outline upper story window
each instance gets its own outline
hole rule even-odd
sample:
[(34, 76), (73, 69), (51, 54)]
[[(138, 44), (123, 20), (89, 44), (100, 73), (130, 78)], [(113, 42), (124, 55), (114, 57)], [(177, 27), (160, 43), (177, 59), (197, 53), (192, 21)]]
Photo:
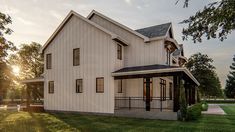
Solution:
[(117, 80), (118, 82), (118, 93), (122, 93), (122, 80)]
[(166, 53), (167, 57), (166, 55), (167, 58), (166, 63), (168, 65), (170, 65), (170, 50), (168, 49), (166, 49), (167, 55)]
[(49, 81), (48, 84), (48, 92), (51, 94), (55, 93), (54, 92), (54, 81)]
[(80, 48), (75, 48), (77, 49), (73, 49), (73, 66), (77, 66), (80, 65)]
[(47, 69), (51, 69), (52, 67), (52, 54), (46, 54), (46, 67)]
[(100, 78), (96, 78), (96, 93), (104, 93), (104, 78), (102, 77), (98, 77)]
[(83, 83), (82, 79), (77, 79), (76, 82), (76, 93), (82, 93), (83, 91)]
[(117, 44), (117, 59), (122, 60), (122, 46), (119, 44)]

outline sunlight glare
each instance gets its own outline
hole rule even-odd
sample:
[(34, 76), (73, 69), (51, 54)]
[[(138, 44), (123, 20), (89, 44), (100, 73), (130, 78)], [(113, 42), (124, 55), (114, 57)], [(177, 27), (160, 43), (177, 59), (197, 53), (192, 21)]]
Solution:
[(16, 75), (19, 75), (20, 70), (19, 66), (14, 66), (16, 65), (12, 66), (13, 73)]

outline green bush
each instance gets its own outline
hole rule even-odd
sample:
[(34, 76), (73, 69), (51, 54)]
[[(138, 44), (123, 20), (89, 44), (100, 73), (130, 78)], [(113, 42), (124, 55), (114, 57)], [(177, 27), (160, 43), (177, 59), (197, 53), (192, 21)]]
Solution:
[(198, 119), (201, 115), (201, 109), (202, 111), (201, 103), (196, 103), (198, 104), (194, 104), (193, 106), (188, 107), (187, 112), (186, 119), (187, 121), (194, 120)]
[(207, 111), (208, 110), (208, 106), (207, 102), (204, 101), (201, 103), (202, 111)]

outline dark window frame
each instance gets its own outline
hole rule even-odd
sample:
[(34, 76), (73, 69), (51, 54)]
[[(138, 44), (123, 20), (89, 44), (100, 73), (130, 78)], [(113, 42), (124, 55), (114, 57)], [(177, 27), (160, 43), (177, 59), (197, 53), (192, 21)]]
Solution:
[(169, 84), (169, 99), (172, 100), (173, 98), (173, 83), (171, 81)]
[[(73, 49), (73, 66), (79, 66), (80, 64), (80, 48), (77, 48)], [(78, 62), (79, 63), (75, 64), (75, 52), (78, 51)]]
[[(121, 87), (119, 88), (119, 85), (118, 85), (118, 93), (123, 93), (122, 80), (118, 80), (118, 83), (119, 83), (119, 81), (120, 81), (121, 84), (120, 85)], [(121, 89), (121, 90), (120, 90)]]
[[(96, 80), (96, 93), (104, 93), (104, 77), (97, 77)], [(98, 80), (101, 79), (103, 80), (103, 91), (98, 91)]]
[[(153, 97), (153, 78), (150, 78), (150, 101), (152, 101)], [(147, 79), (143, 78), (143, 100), (146, 100), (146, 80)]]
[(166, 57), (167, 55), (167, 60), (166, 64), (169, 65), (170, 65), (170, 51), (167, 47), (166, 49), (167, 54)]
[[(46, 54), (46, 69), (52, 69), (52, 54), (50, 53), (48, 54)], [(50, 66), (49, 63), (49, 55), (50, 57)]]
[[(50, 94), (54, 94), (54, 81), (49, 81), (48, 84), (48, 93)], [(53, 83), (53, 87), (51, 87), (50, 83)]]
[(122, 45), (118, 44), (117, 45), (117, 59), (122, 60)]
[[(83, 79), (76, 79), (76, 87), (75, 86), (76, 90), (75, 88), (76, 92), (77, 93), (83, 93)], [(79, 88), (77, 87), (78, 85), (78, 81), (81, 81), (81, 88)]]

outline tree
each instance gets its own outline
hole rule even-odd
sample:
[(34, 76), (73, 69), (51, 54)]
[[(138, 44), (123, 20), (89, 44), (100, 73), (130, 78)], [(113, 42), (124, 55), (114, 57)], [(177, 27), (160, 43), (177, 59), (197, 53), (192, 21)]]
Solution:
[[(183, 32), (183, 40), (187, 40), (189, 38), (187, 37), (192, 37), (193, 42), (202, 42), (202, 37), (204, 36), (208, 39), (214, 38), (218, 38), (222, 41), (227, 38), (228, 34), (230, 34), (235, 28), (235, 1), (233, 0), (218, 0), (216, 1), (211, 3), (205, 6), (203, 10), (198, 11), (195, 15), (191, 16), (187, 19), (181, 22), (181, 23), (188, 24), (188, 27), (183, 29), (182, 34)], [(188, 7), (189, 3), (190, 0), (185, 0), (184, 5), (184, 7)], [(180, 0), (177, 0), (177, 4), (178, 2)]]
[[(9, 59), (9, 61), (11, 64), (12, 65), (18, 65), (16, 66), (20, 67), (20, 72), (18, 76), (18, 80), (30, 79), (38, 77), (43, 73), (43, 58), (41, 54), (40, 55), (40, 51), (42, 47), (41, 45), (35, 42), (30, 43), (32, 44), (22, 44), (19, 49), (16, 53), (11, 55)], [(41, 91), (41, 88), (36, 87), (32, 89), (33, 97), (35, 99), (39, 98), (43, 96), (43, 91)]]
[(9, 27), (8, 29), (8, 24), (11, 24), (12, 22), (11, 17), (7, 15), (0, 12), (0, 101), (1, 103), (1, 99), (5, 96), (6, 92), (6, 89), (9, 88), (11, 80), (12, 75), (11, 73), (11, 69), (7, 63), (6, 58), (8, 55), (8, 51), (13, 51), (17, 48), (13, 45), (13, 43), (7, 40), (6, 40), (4, 35), (9, 35), (13, 32), (12, 31)]
[(225, 89), (225, 95), (229, 98), (235, 98), (235, 56), (234, 54), (233, 61), (234, 61), (230, 67), (231, 70), (228, 76), (227, 77)]
[(211, 64), (213, 61), (214, 60), (210, 58), (205, 54), (198, 53), (191, 56), (186, 64), (186, 66), (200, 83), (199, 89), (200, 93), (204, 96), (221, 96), (221, 85), (218, 77), (215, 71), (215, 67)]

